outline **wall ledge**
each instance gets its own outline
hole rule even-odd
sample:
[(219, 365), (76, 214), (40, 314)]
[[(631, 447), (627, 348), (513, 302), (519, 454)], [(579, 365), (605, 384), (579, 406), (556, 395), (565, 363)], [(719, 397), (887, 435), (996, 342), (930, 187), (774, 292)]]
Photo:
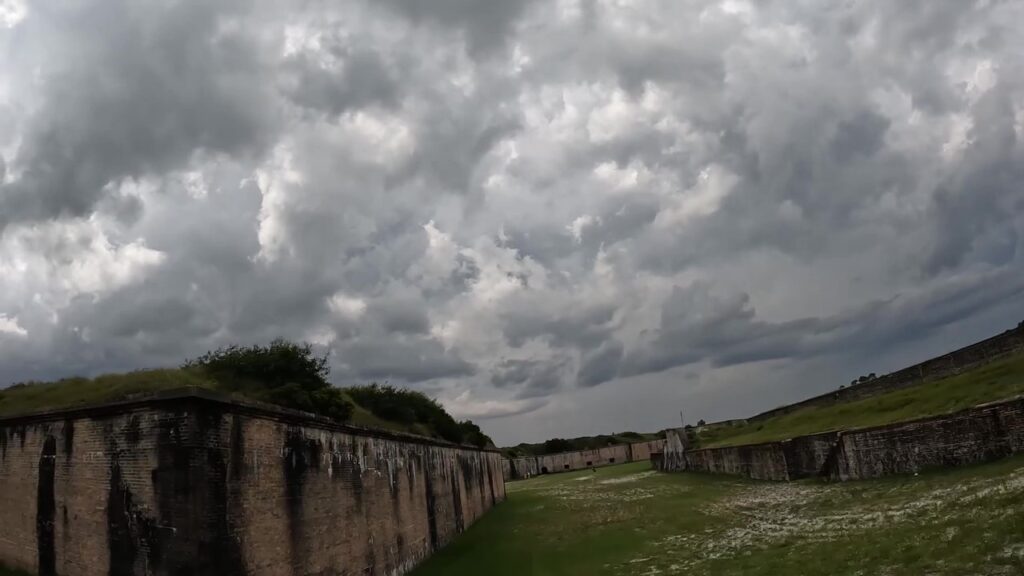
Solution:
[(182, 387), (144, 394), (112, 402), (74, 406), (52, 410), (32, 412), (4, 417), (0, 417), (0, 428), (20, 426), (71, 419), (108, 417), (144, 408), (166, 409), (170, 408), (185, 409), (192, 407), (216, 407), (238, 414), (269, 419), (290, 425), (314, 427), (361, 436), (444, 447), (495, 453), (501, 453), (497, 448), (481, 448), (476, 446), (456, 443), (411, 433), (344, 424), (315, 414), (250, 400), (198, 387)]

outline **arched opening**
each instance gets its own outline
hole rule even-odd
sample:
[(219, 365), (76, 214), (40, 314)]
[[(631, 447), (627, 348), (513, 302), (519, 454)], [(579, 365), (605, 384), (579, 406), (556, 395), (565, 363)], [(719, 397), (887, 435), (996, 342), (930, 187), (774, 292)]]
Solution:
[(548, 474), (548, 470), (547, 467), (542, 467), (541, 470), (541, 474)]

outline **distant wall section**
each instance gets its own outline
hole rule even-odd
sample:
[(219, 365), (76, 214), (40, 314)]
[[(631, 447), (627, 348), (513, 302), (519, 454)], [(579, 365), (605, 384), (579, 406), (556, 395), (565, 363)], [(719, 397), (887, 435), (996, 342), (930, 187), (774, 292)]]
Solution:
[(576, 451), (532, 457), (525, 457), (506, 460), (503, 465), (506, 480), (513, 480), (527, 478), (542, 474), (565, 472), (631, 462), (649, 460), (651, 452), (661, 452), (664, 440), (660, 440), (615, 445), (589, 450)]
[(756, 479), (783, 481), (814, 477), (842, 480), (867, 479), (993, 461), (1024, 450), (1024, 397), (987, 404), (950, 414), (875, 427), (803, 436), (783, 441), (737, 446), (688, 450), (685, 444), (685, 430), (679, 429), (668, 430), (661, 467), (668, 471), (692, 471), (738, 475)]

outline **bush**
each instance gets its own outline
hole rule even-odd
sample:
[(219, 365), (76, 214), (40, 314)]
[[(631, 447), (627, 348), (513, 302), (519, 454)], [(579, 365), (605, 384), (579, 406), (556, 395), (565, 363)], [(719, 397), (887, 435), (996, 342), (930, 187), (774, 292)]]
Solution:
[(469, 420), (466, 420), (458, 423), (461, 430), (462, 438), (462, 442), (482, 448), (494, 445), (491, 440), (476, 424)]
[(426, 426), (440, 437), (451, 442), (473, 444), (481, 447), (493, 444), (472, 421), (458, 422), (438, 403), (421, 392), (374, 383), (370, 385), (353, 387), (347, 390), (354, 401), (381, 418), (408, 425), (421, 424)]
[(309, 392), (330, 386), (326, 379), (329, 374), (328, 358), (314, 356), (310, 344), (297, 344), (278, 339), (267, 346), (252, 345), (248, 347), (232, 346), (209, 352), (184, 364), (183, 368), (201, 368), (208, 374), (229, 386), (242, 387), (252, 384), (273, 387), (294, 384)]
[(354, 408), (340, 389), (334, 387), (326, 380), (329, 370), (326, 357), (315, 357), (310, 344), (298, 344), (276, 339), (268, 346), (257, 345), (246, 347), (232, 346), (209, 352), (184, 364), (183, 369), (199, 370), (217, 382), (219, 386), (227, 390), (244, 392), (246, 396), (285, 407), (315, 413), (342, 422), (348, 421)]

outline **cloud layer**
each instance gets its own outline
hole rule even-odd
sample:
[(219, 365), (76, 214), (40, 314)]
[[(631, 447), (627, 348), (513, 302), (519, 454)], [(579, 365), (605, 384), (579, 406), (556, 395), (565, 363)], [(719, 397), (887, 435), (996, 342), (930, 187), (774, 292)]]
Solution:
[(1015, 325), (1024, 315), (1024, 42), (1013, 23), (1024, 21), (1024, 3), (950, 0), (919, 6), (861, 1), (826, 7), (810, 2), (599, 0), (261, 2), (81, 1), (54, 5), (1, 0), (0, 16), (0, 383), (171, 364), (221, 344), (266, 342), (277, 336), (307, 340), (328, 351), (338, 384), (388, 380), (428, 391), (505, 442), (630, 428), (655, 429), (675, 423), (680, 409), (695, 419), (737, 416), (836, 386), (864, 372), (880, 372)]

